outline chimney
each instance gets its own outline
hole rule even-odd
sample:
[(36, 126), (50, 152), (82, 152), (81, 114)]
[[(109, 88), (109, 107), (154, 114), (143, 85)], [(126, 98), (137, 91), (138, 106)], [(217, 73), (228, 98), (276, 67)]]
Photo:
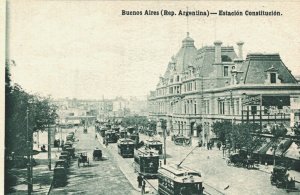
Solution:
[(221, 48), (222, 42), (220, 41), (216, 41), (214, 42), (215, 48), (215, 64), (220, 64), (222, 62), (221, 57)]
[(238, 58), (242, 60), (243, 58), (243, 53), (242, 49), (244, 42), (240, 41), (238, 43), (237, 41), (238, 51)]

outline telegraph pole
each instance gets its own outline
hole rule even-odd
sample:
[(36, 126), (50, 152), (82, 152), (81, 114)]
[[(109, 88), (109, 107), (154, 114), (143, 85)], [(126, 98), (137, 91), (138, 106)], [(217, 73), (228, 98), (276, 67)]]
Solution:
[[(202, 128), (202, 144), (203, 146), (205, 141), (204, 130), (204, 85), (203, 81), (204, 83), (203, 75), (201, 75), (201, 114), (202, 118), (201, 122)], [(200, 139), (200, 134), (199, 137)]]
[(166, 130), (164, 127), (163, 131), (164, 141), (164, 165), (166, 165)]
[[(231, 101), (230, 105), (231, 103), (231, 108), (232, 120), (231, 125), (232, 123), (232, 133), (233, 131), (234, 125), (233, 127), (234, 123), (234, 107), (233, 94), (231, 89), (230, 91), (230, 103)], [(235, 142), (234, 144), (234, 150), (235, 148)], [(229, 149), (229, 155), (230, 153), (230, 147)]]
[(27, 145), (27, 173), (28, 195), (31, 195), (32, 187), (32, 177), (31, 170), (32, 172), (31, 161), (31, 148), (30, 144), (29, 129), (29, 109), (27, 108), (26, 112), (27, 132), (27, 143), (26, 141)]
[(51, 130), (49, 124), (48, 125), (48, 167), (51, 172)]

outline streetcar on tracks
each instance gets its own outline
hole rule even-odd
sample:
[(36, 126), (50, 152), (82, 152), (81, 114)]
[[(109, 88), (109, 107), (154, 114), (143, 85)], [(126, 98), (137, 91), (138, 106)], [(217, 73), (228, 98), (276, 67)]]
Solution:
[(139, 173), (145, 177), (146, 178), (157, 178), (157, 176), (159, 165), (159, 154), (154, 150), (150, 150), (145, 148), (141, 148), (137, 150), (136, 150), (134, 154), (134, 165), (135, 171)]
[(137, 148), (137, 147), (139, 143), (139, 136), (138, 129), (133, 126), (128, 127), (126, 129), (127, 133), (127, 137), (128, 137), (133, 140), (136, 148)]
[(176, 165), (163, 165), (158, 171), (158, 193), (161, 195), (203, 195), (204, 192), (203, 181), (200, 173), (190, 169), (189, 168)]
[(105, 133), (108, 129), (105, 127), (101, 127), (100, 130), (100, 132), (99, 132), (101, 136), (101, 137), (105, 137)]
[(128, 136), (131, 140), (133, 140), (135, 147), (136, 149), (139, 143), (140, 138), (139, 140), (139, 134), (137, 133), (133, 133)]
[(114, 125), (114, 127), (113, 125), (111, 129), (115, 131), (117, 133), (119, 133), (120, 129), (120, 127)]
[(122, 138), (127, 138), (128, 136), (127, 135), (127, 131), (124, 129), (120, 130), (119, 129), (118, 135), (119, 139)]
[(122, 138), (120, 139), (119, 139), (117, 143), (118, 143), (118, 153), (123, 157), (134, 157), (134, 148), (135, 144), (134, 144), (133, 140), (132, 140), (128, 138)]
[(108, 143), (117, 143), (118, 139), (118, 137), (115, 131), (111, 130), (107, 130), (105, 133), (105, 138)]
[(163, 145), (161, 141), (151, 138), (145, 141), (147, 142), (145, 144), (147, 148), (148, 146), (148, 148), (157, 150), (159, 155), (162, 155), (162, 145)]

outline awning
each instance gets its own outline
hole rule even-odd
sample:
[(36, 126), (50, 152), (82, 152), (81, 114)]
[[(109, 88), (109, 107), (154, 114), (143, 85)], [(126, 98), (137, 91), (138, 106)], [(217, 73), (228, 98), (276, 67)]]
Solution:
[[(279, 139), (278, 142), (279, 140), (279, 144), (277, 144), (277, 147), (275, 151), (275, 156), (282, 156), (283, 153), (288, 149), (292, 142), (290, 139)], [(274, 142), (270, 145), (270, 147), (266, 152), (267, 155), (274, 155), (274, 148), (272, 146)]]
[(286, 150), (287, 152), (287, 150), (290, 146), (292, 144), (292, 140), (288, 139), (285, 139), (283, 140), (279, 143), (277, 148), (275, 152), (275, 156), (282, 156), (282, 155)]
[(285, 157), (297, 160), (300, 160), (300, 147), (294, 142), (293, 142), (288, 149), (284, 154)]
[(255, 154), (266, 154), (266, 153), (271, 146), (272, 146), (273, 142), (270, 141), (270, 138), (266, 138), (265, 140), (260, 146), (256, 147), (256, 149), (252, 152)]
[[(273, 139), (270, 143), (270, 144), (266, 152), (265, 153), (265, 154), (270, 155), (274, 155), (274, 150), (273, 146), (275, 141)], [(280, 139), (279, 141), (281, 142)]]

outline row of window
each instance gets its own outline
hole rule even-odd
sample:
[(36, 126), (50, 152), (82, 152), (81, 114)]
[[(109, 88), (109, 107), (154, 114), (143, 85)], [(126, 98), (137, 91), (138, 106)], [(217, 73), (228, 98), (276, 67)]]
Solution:
[(196, 81), (192, 81), (194, 82), (190, 82), (183, 84), (184, 90), (184, 92), (187, 92), (197, 90), (197, 88)]

